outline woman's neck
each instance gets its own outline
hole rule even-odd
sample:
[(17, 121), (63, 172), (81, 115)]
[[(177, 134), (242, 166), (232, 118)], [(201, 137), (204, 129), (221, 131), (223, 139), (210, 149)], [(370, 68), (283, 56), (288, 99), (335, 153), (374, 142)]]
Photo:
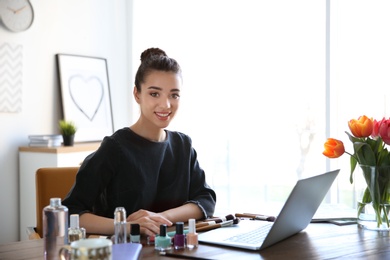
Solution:
[(163, 130), (165, 129), (157, 128), (154, 129), (141, 123), (142, 122), (137, 121), (136, 123), (131, 126), (130, 125), (130, 129), (138, 135), (144, 138), (154, 142), (162, 142), (166, 140), (166, 132)]

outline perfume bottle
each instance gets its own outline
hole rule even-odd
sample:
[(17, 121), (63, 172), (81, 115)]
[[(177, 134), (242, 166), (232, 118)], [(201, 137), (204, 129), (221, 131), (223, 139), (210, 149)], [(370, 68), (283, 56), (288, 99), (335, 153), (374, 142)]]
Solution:
[(114, 216), (114, 224), (115, 232), (114, 237), (115, 235), (114, 244), (128, 243), (127, 242), (127, 230), (126, 215), (126, 211), (124, 207), (118, 207), (115, 209)]
[(135, 223), (131, 224), (130, 238), (130, 242), (133, 243), (138, 243), (142, 242), (140, 240), (140, 225), (138, 224)]
[(174, 248), (177, 249), (184, 249), (185, 247), (185, 236), (183, 232), (184, 228), (184, 223), (182, 222), (177, 222), (176, 225), (176, 232), (173, 239), (174, 243)]
[(198, 235), (196, 232), (195, 219), (189, 219), (188, 223), (189, 227), (189, 230), (186, 236), (187, 248), (192, 249), (198, 246)]
[(155, 249), (159, 251), (164, 251), (169, 250), (172, 248), (171, 245), (171, 238), (168, 236), (167, 231), (167, 225), (165, 224), (161, 224), (160, 227), (160, 231), (159, 235), (156, 235), (155, 240)]
[(54, 259), (58, 257), (58, 253), (57, 242), (60, 242), (64, 244), (68, 244), (68, 208), (61, 204), (61, 198), (50, 198), (50, 205), (46, 206), (43, 210), (43, 227), (44, 249), (44, 259)]
[(74, 214), (70, 215), (70, 226), (68, 230), (68, 242), (69, 244), (74, 241), (80, 240), (81, 239), (85, 239), (85, 229), (79, 227), (79, 215), (77, 214)]

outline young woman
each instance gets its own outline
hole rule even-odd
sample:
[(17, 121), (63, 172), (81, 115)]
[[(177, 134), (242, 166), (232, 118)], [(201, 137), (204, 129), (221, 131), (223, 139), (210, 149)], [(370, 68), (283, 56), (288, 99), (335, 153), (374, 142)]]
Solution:
[(69, 214), (80, 214), (80, 226), (86, 228), (88, 233), (103, 234), (114, 234), (113, 216), (116, 207), (124, 207), (128, 215), (128, 232), (130, 232), (130, 223), (139, 223), (141, 228), (141, 234), (152, 235), (159, 233), (160, 224), (165, 224), (169, 226), (179, 221), (186, 221), (190, 218), (200, 219), (212, 216), (214, 212), (216, 200), (216, 194), (207, 184), (205, 180), (205, 174), (198, 164), (196, 152), (192, 146), (190, 137), (179, 132), (165, 130), (174, 117), (179, 107), (182, 82), (180, 65), (173, 59), (168, 57), (165, 52), (157, 48), (151, 48), (144, 51), (141, 55), (141, 63), (136, 74), (135, 83), (133, 93), (135, 100), (140, 105), (140, 117), (134, 125), (118, 130), (111, 136), (104, 138), (98, 150), (87, 157), (79, 169), (74, 186), (62, 203), (69, 208)]

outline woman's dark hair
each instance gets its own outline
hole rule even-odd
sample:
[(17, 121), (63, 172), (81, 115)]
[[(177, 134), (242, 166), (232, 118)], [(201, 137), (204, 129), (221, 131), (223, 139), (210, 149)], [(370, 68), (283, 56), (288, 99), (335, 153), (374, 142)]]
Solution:
[(141, 54), (141, 63), (137, 71), (135, 78), (135, 85), (139, 93), (141, 90), (141, 85), (145, 80), (146, 76), (153, 71), (159, 71), (172, 72), (181, 75), (181, 70), (180, 66), (176, 60), (172, 58), (168, 57), (164, 51), (158, 48), (150, 48), (146, 50)]

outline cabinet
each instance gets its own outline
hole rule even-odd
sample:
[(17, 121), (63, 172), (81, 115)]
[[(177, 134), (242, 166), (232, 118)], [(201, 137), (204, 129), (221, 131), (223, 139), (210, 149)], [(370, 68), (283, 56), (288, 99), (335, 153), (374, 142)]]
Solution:
[(27, 240), (26, 227), (36, 227), (36, 201), (35, 174), (37, 169), (45, 167), (56, 167), (79, 166), (85, 158), (88, 155), (95, 151), (100, 145), (100, 143), (83, 143), (68, 147), (63, 146), (59, 147), (19, 147), (19, 203), (20, 221), (19, 225), (20, 231), (20, 240)]

